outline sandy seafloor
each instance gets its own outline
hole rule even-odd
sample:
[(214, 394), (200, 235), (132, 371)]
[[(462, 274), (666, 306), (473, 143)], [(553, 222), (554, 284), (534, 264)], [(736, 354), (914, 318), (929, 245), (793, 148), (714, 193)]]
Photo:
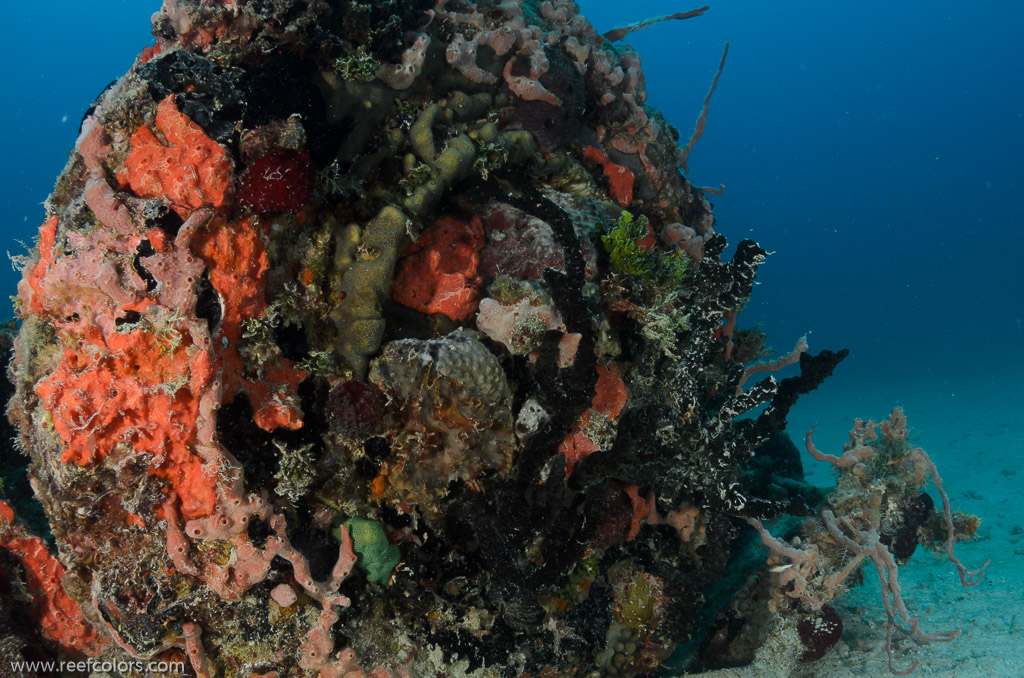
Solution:
[[(1024, 523), (1020, 487), (1024, 479), (1024, 398), (1011, 370), (996, 374), (934, 375), (854, 385), (838, 371), (836, 376), (816, 392), (803, 397), (789, 417), (789, 433), (802, 449), (802, 432), (818, 421), (814, 442), (823, 451), (839, 453), (854, 415), (880, 420), (896, 405), (902, 406), (908, 417), (912, 443), (925, 449), (937, 464), (953, 508), (984, 517), (976, 541), (957, 544), (956, 553), (970, 570), (991, 559), (984, 578), (976, 587), (963, 588), (954, 567), (946, 559), (919, 548), (899, 574), (908, 610), (919, 615), (921, 626), (926, 632), (961, 629), (964, 633), (952, 642), (911, 649), (896, 661), (896, 669), (907, 669), (915, 658), (922, 662), (913, 676), (974, 677), (1024, 677)], [(885, 645), (886, 619), (873, 566), (869, 562), (863, 585), (853, 588), (835, 605), (845, 622), (841, 642), (822, 659), (801, 669), (800, 675), (828, 678), (889, 675)], [(835, 474), (829, 467), (802, 454), (808, 480), (820, 486), (830, 485)]]

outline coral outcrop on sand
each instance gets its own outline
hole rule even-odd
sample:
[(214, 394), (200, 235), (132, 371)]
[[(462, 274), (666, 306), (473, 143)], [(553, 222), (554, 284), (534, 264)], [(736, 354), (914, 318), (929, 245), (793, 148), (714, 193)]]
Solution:
[[(829, 376), (846, 352), (810, 354), (804, 342), (787, 358), (761, 364), (763, 335), (734, 329), (767, 252), (744, 239), (727, 262), (706, 195), (679, 172), (700, 131), (680, 150), (678, 132), (649, 106), (639, 55), (614, 43), (649, 21), (600, 35), (567, 0), (262, 1), (166, 0), (154, 19), (156, 42), (89, 108), (77, 144), (49, 199), (38, 245), (23, 263), (9, 415), (30, 468), (20, 476), (18, 510), (0, 502), (0, 574), (26, 587), (17, 601), (0, 585), (0, 653), (36, 643), (46, 655), (122, 661), (129, 676), (181, 675), (138, 668), (143, 661), (183, 662), (194, 676), (651, 676), (667, 661), (694, 669), (753, 659), (769, 617), (800, 632), (772, 636), (789, 659), (819, 657), (836, 631), (827, 603), (862, 560), (903, 562), (917, 545), (972, 536), (972, 523), (917, 500), (925, 476), (904, 477), (927, 458), (899, 448), (900, 516), (878, 509), (878, 487), (852, 462), (837, 495), (804, 485), (783, 432), (790, 406)], [(772, 537), (760, 522), (786, 514), (809, 516), (827, 500), (826, 521), (800, 550)], [(757, 537), (791, 567), (747, 585), (727, 568)], [(739, 618), (725, 640), (707, 622), (730, 598), (759, 609)], [(51, 534), (30, 536), (21, 522), (30, 482)], [(748, 377), (796, 363), (799, 375), (747, 385)], [(11, 628), (8, 610), (29, 611), (36, 628)]]

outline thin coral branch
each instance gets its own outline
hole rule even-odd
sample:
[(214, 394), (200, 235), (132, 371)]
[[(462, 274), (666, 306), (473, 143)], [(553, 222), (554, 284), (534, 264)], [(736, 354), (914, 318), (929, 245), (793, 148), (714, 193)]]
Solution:
[(631, 33), (657, 23), (669, 20), (682, 20), (700, 16), (711, 7), (706, 5), (698, 9), (667, 15), (656, 17), (625, 26), (613, 29), (603, 34), (603, 37), (610, 42), (615, 42), (621, 40)]
[(705, 97), (702, 110), (697, 120), (694, 131), (686, 145), (682, 150), (682, 161), (681, 165), (684, 171), (688, 174), (688, 159), (690, 154), (703, 133), (705, 128), (711, 98), (717, 86), (720, 77), (723, 71), (730, 43), (726, 42), (724, 47), (723, 54), (718, 69), (710, 87)]
[[(881, 594), (888, 618), (887, 637), (887, 649), (890, 671), (895, 675), (901, 676), (911, 674), (918, 666), (920, 661), (915, 661), (908, 669), (898, 670), (893, 666), (893, 631), (897, 630), (920, 646), (935, 642), (950, 642), (963, 633), (957, 630), (926, 634), (920, 629), (917, 616), (912, 616), (903, 601), (901, 585), (898, 576), (898, 567), (889, 549), (881, 542), (879, 533), (873, 526), (863, 530), (855, 527), (843, 518), (843, 525), (854, 534), (853, 538), (846, 535), (832, 511), (826, 509), (821, 512), (822, 521), (831, 536), (841, 545), (854, 554), (869, 558), (875, 564), (881, 587)], [(909, 625), (908, 629), (899, 626), (897, 616)]]
[(719, 187), (707, 186), (693, 186), (696, 190), (711, 194), (717, 195), (721, 195), (724, 191), (725, 185), (720, 183)]
[(808, 350), (806, 335), (799, 339), (794, 348), (791, 352), (774, 361), (759, 361), (751, 365), (747, 366), (736, 389), (737, 394), (741, 393), (744, 385), (749, 378), (755, 374), (767, 372), (774, 372), (799, 361), (801, 354)]
[(951, 506), (949, 499), (943, 488), (942, 480), (934, 463), (923, 449), (916, 448), (912, 451), (914, 462), (920, 462), (926, 466), (932, 477), (935, 487), (941, 498), (943, 506), (943, 510), (947, 531), (947, 537), (944, 548), (949, 560), (956, 567), (963, 586), (973, 586), (980, 582), (985, 570), (991, 561), (987, 559), (981, 567), (970, 572), (954, 554), (955, 537)]

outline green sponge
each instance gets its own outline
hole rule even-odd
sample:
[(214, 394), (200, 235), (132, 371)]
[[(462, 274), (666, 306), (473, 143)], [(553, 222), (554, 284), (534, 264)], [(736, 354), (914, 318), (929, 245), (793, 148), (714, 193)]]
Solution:
[(389, 542), (385, 530), (381, 524), (371, 520), (356, 517), (349, 519), (343, 523), (353, 542), (353, 547), (358, 556), (357, 565), (366, 572), (367, 578), (370, 582), (386, 585), (392, 572), (400, 560), (400, 553), (399, 548)]

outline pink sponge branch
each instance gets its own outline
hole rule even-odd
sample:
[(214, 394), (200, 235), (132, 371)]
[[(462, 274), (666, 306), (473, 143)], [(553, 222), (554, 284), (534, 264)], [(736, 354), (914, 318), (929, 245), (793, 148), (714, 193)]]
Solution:
[[(310, 629), (307, 639), (302, 645), (302, 668), (318, 669), (320, 678), (357, 678), (365, 675), (356, 663), (354, 652), (346, 648), (334, 656), (334, 642), (331, 627), (339, 618), (335, 608), (350, 606), (350, 599), (338, 593), (341, 585), (351, 572), (357, 560), (352, 539), (344, 527), (340, 528), (341, 543), (336, 563), (325, 583), (316, 581), (311, 574), (308, 559), (292, 545), (287, 535), (287, 522), (283, 515), (273, 513), (271, 505), (261, 496), (244, 496), (244, 482), (238, 479), (219, 487), (219, 503), (213, 515), (188, 521), (183, 532), (179, 526), (178, 499), (172, 495), (163, 505), (167, 525), (167, 550), (172, 561), (180, 573), (199, 577), (224, 600), (237, 600), (253, 586), (267, 579), (272, 559), (278, 555), (292, 564), (295, 581), (322, 607), (318, 622)], [(208, 561), (197, 567), (187, 556), (188, 538), (227, 541), (235, 552), (227, 564)], [(189, 622), (182, 626), (185, 647), (198, 678), (208, 677), (210, 673), (200, 641), (198, 625)], [(273, 531), (262, 550), (256, 547), (247, 536), (247, 526), (254, 515), (268, 522)], [(295, 603), (294, 592), (287, 599), (280, 593), (274, 600)], [(372, 675), (387, 675), (378, 671)]]
[(197, 678), (210, 678), (211, 674), (209, 665), (201, 640), (201, 629), (198, 624), (191, 622), (185, 622), (182, 627), (185, 651), (190, 661)]
[(335, 566), (331, 573), (327, 583), (327, 589), (333, 593), (337, 592), (341, 584), (349, 575), (357, 560), (357, 556), (354, 551), (354, 545), (348, 530), (343, 526), (340, 527), (341, 544), (339, 548), (339, 555)]
[(824, 453), (817, 449), (813, 442), (812, 437), (817, 424), (816, 422), (807, 432), (805, 436), (805, 446), (809, 454), (818, 461), (830, 463), (839, 468), (848, 468), (856, 466), (859, 463), (864, 464), (874, 456), (874, 452), (869, 447), (863, 446), (858, 446), (845, 450), (841, 457), (828, 453)]
[(119, 201), (108, 183), (103, 178), (90, 178), (86, 183), (84, 194), (87, 205), (102, 223), (116, 233), (119, 237), (127, 239), (137, 235), (136, 230), (131, 221), (127, 207)]
[(404, 90), (411, 86), (417, 77), (421, 74), (431, 40), (429, 35), (421, 33), (413, 34), (415, 39), (412, 45), (403, 52), (401, 59), (401, 63), (395, 64), (384, 63), (379, 66), (376, 73), (377, 77), (390, 87), (397, 90)]
[[(847, 519), (842, 520), (844, 526), (854, 534), (853, 538), (847, 536), (830, 510), (826, 509), (821, 512), (822, 520), (830, 535), (859, 559), (866, 557), (872, 560), (876, 568), (881, 586), (881, 594), (888, 618), (887, 645), (890, 672), (897, 676), (910, 675), (920, 664), (916, 660), (908, 669), (898, 670), (893, 665), (892, 647), (893, 633), (897, 630), (920, 646), (935, 642), (950, 642), (963, 633), (959, 630), (930, 633), (925, 633), (920, 629), (917, 616), (912, 616), (903, 601), (901, 585), (898, 576), (898, 567), (891, 552), (881, 541), (878, 531), (872, 527), (862, 530), (852, 526)], [(910, 626), (908, 630), (898, 626), (897, 616)]]
[(514, 58), (506, 62), (503, 71), (503, 76), (511, 92), (522, 99), (541, 101), (556, 106), (561, 106), (561, 100), (542, 85), (539, 80), (540, 75), (535, 75), (537, 69), (531, 67), (531, 76), (512, 75), (512, 68), (515, 62)]
[(178, 498), (173, 492), (163, 504), (164, 516), (167, 524), (166, 531), (166, 546), (168, 554), (177, 570), (182, 573), (198, 577), (199, 572), (188, 556), (188, 542), (179, 525), (180, 516), (178, 509)]
[[(955, 535), (951, 505), (941, 477), (935, 464), (924, 450), (918, 447), (911, 449), (906, 458), (916, 466), (922, 467), (930, 475), (943, 504), (943, 514), (947, 532), (944, 548), (948, 558), (957, 569), (962, 585), (967, 586), (974, 586), (980, 581), (990, 561), (988, 559), (980, 568), (970, 571), (954, 553)], [(858, 471), (858, 465), (862, 469), (874, 456), (874, 450), (865, 443), (874, 439), (875, 423), (871, 420), (865, 423), (858, 419), (850, 436), (852, 441), (846, 445), (843, 455), (839, 457), (819, 451), (813, 443), (812, 436), (816, 424), (806, 433), (805, 444), (808, 453), (817, 460), (830, 463), (839, 468), (851, 468), (856, 475), (864, 476), (865, 470)], [(883, 435), (890, 439), (903, 441), (907, 439), (906, 419), (901, 408), (896, 408), (888, 420), (882, 424)], [(926, 476), (921, 475), (922, 483)]]
[[(881, 587), (881, 594), (888, 618), (887, 643), (890, 671), (896, 675), (909, 675), (920, 665), (915, 661), (909, 668), (897, 670), (893, 664), (893, 639), (896, 632), (920, 645), (936, 642), (949, 642), (961, 634), (959, 630), (925, 634), (919, 627), (918, 618), (909, 612), (903, 599), (897, 564), (893, 554), (882, 540), (879, 508), (882, 498), (881, 494), (873, 496), (873, 505), (838, 517), (829, 509), (821, 510), (820, 518), (832, 541), (855, 556), (838, 572), (828, 577), (824, 583), (825, 590), (834, 590), (868, 558), (875, 565)], [(954, 553), (956, 538), (951, 506), (935, 464), (924, 450), (907, 446), (909, 434), (906, 419), (901, 408), (897, 408), (881, 426), (884, 449), (896, 450), (884, 466), (892, 473), (902, 472), (910, 490), (923, 488), (929, 473), (942, 500), (942, 509), (947, 533), (944, 549), (949, 560), (956, 567), (962, 584), (971, 587), (979, 582), (990, 561), (973, 571), (968, 570)], [(878, 441), (877, 426), (873, 420), (863, 421), (857, 418), (842, 456), (823, 453), (812, 442), (813, 427), (806, 434), (806, 449), (816, 460), (828, 462), (857, 478), (864, 487), (875, 487), (874, 472), (882, 463), (875, 460), (876, 450), (872, 443)]]
[[(818, 547), (813, 544), (798, 548), (771, 535), (761, 522), (755, 518), (743, 517), (745, 521), (756, 530), (764, 546), (768, 548), (777, 559), (785, 559), (789, 561), (788, 565), (772, 567), (773, 583), (778, 591), (783, 591), (788, 598), (802, 600), (818, 612), (826, 602), (809, 588), (809, 581), (817, 571)], [(776, 600), (769, 605), (777, 605)]]
[[(342, 527), (338, 559), (327, 581), (323, 583), (315, 581), (310, 571), (308, 561), (290, 542), (287, 535), (287, 522), (283, 515), (276, 514), (261, 495), (245, 495), (244, 484), (239, 478), (218, 487), (218, 503), (215, 512), (208, 516), (187, 521), (183, 533), (178, 524), (177, 498), (172, 496), (163, 504), (167, 524), (167, 548), (169, 556), (179, 571), (202, 578), (223, 600), (236, 600), (253, 586), (265, 580), (269, 573), (271, 562), (276, 555), (292, 563), (296, 581), (310, 597), (322, 604), (349, 604), (346, 598), (336, 595), (341, 584), (350, 573), (357, 559), (349, 533)], [(188, 545), (186, 539), (228, 541), (234, 549), (234, 557), (225, 564), (209, 561), (198, 567), (187, 558)], [(274, 533), (268, 537), (262, 551), (253, 545), (247, 534), (248, 525), (254, 516), (268, 522)]]
[(495, 75), (477, 65), (476, 61), (479, 44), (483, 43), (490, 34), (479, 31), (472, 40), (468, 40), (460, 33), (456, 33), (452, 41), (446, 49), (446, 61), (473, 82), (483, 84), (494, 84), (499, 79)]
[(102, 178), (104, 174), (103, 162), (112, 147), (107, 139), (101, 123), (96, 115), (90, 115), (82, 123), (82, 130), (76, 142), (76, 149), (82, 157), (83, 161), (90, 172), (91, 178)]
[(760, 361), (746, 367), (742, 377), (736, 389), (737, 395), (742, 392), (742, 389), (748, 379), (754, 374), (768, 372), (774, 372), (799, 361), (801, 354), (808, 350), (808, 346), (806, 336), (800, 338), (792, 351), (784, 356), (774, 361)]
[(931, 474), (935, 487), (941, 498), (947, 533), (944, 549), (950, 561), (957, 569), (962, 585), (967, 586), (975, 586), (981, 579), (991, 560), (988, 560), (979, 568), (970, 572), (962, 563), (959, 558), (954, 555), (955, 538), (951, 507), (948, 496), (944, 490), (942, 480), (934, 463), (923, 449), (915, 448), (911, 453), (914, 462), (922, 464)]
[(684, 171), (688, 174), (688, 159), (697, 142), (704, 132), (711, 98), (717, 86), (720, 77), (723, 71), (730, 43), (726, 42), (724, 47), (723, 54), (718, 69), (710, 87), (705, 97), (702, 110), (697, 120), (694, 131), (682, 151), (681, 165)]

